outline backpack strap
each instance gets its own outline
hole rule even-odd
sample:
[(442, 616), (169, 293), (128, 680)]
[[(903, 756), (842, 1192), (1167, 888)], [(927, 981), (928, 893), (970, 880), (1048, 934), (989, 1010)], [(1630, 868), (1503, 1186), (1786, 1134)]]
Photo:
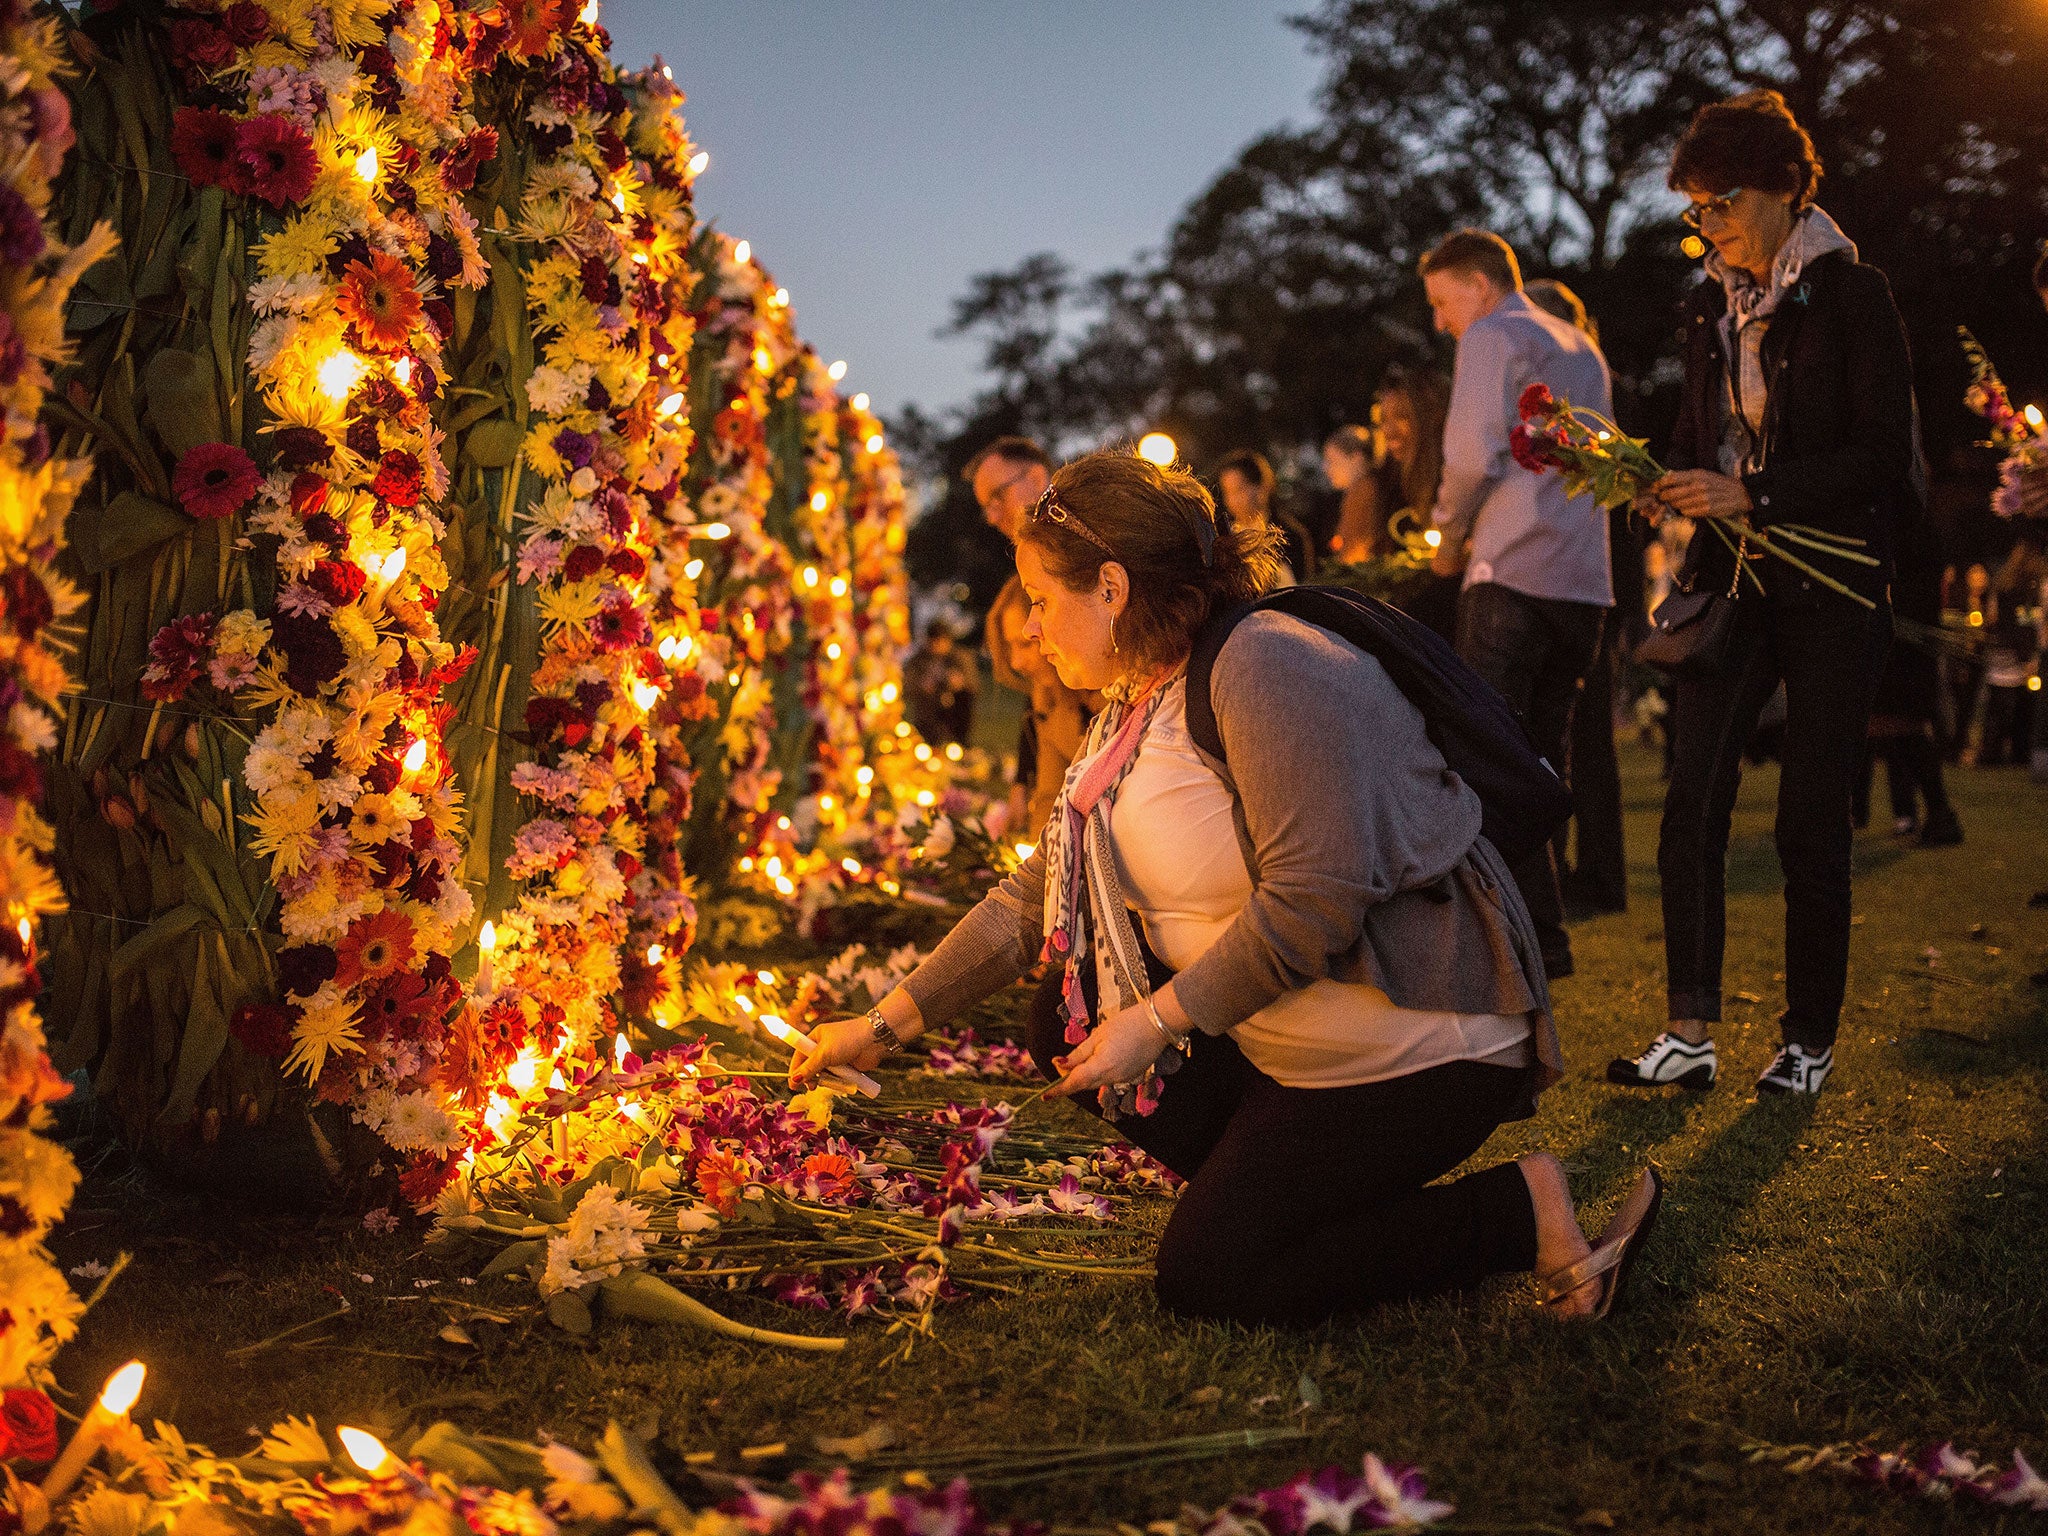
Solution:
[(1211, 682), (1215, 661), (1232, 631), (1260, 605), (1248, 602), (1238, 604), (1212, 617), (1198, 634), (1191, 649), (1186, 672), (1185, 705), (1186, 724), (1192, 741), (1203, 753), (1220, 762), (1225, 761), (1225, 752), (1211, 697)]

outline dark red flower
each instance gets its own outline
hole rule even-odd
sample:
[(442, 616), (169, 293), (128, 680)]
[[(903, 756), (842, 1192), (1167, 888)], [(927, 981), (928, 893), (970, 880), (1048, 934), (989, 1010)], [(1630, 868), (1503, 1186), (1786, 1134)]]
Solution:
[(285, 680), (298, 694), (313, 696), (339, 676), (347, 660), (343, 644), (326, 619), (279, 612), (272, 619), (272, 644), (286, 656)]
[(373, 494), (388, 504), (400, 507), (412, 507), (418, 503), (422, 491), (424, 475), (420, 461), (413, 453), (394, 449), (383, 454), (372, 488)]
[(1540, 381), (1529, 384), (1520, 395), (1518, 403), (1518, 413), (1522, 422), (1529, 422), (1539, 419), (1547, 419), (1556, 414), (1558, 407), (1556, 399), (1547, 385)]
[(173, 702), (180, 699), (206, 671), (214, 649), (215, 620), (211, 612), (185, 616), (164, 625), (148, 643), (149, 661), (141, 675), (140, 684), (143, 697), (156, 701)]
[(53, 1406), (45, 1393), (33, 1388), (13, 1388), (0, 1395), (0, 1461), (15, 1460), (37, 1463), (50, 1462), (58, 1452), (57, 1417)]
[(232, 63), (235, 55), (235, 43), (229, 35), (208, 21), (189, 18), (173, 22), (170, 28), (171, 61), (179, 67), (207, 71), (219, 70)]
[(463, 137), (441, 162), (443, 181), (449, 191), (459, 193), (473, 188), (480, 166), (495, 159), (499, 146), (497, 131), (489, 127), (481, 127)]
[(1541, 473), (1553, 466), (1565, 462), (1557, 451), (1558, 445), (1554, 438), (1544, 433), (1532, 433), (1527, 426), (1519, 425), (1510, 431), (1509, 444), (1512, 456), (1521, 467), (1534, 473)]
[(236, 158), (247, 180), (247, 190), (276, 209), (305, 200), (318, 174), (318, 160), (309, 136), (295, 122), (277, 113), (262, 113), (242, 123), (237, 138)]
[(309, 583), (335, 607), (345, 606), (359, 596), (367, 582), (367, 575), (360, 566), (351, 561), (323, 560), (317, 562), (308, 579)]
[(0, 611), (4, 611), (5, 621), (17, 636), (25, 640), (34, 638), (54, 616), (54, 604), (44, 583), (31, 567), (25, 564), (16, 564), (0, 574)]
[(245, 1003), (236, 1010), (230, 1021), (231, 1034), (251, 1053), (269, 1059), (280, 1059), (291, 1049), (293, 1031), (302, 1011), (290, 1005), (263, 1003)]
[(174, 115), (170, 148), (181, 172), (199, 186), (222, 186), (233, 192), (245, 191), (245, 177), (238, 159), (238, 123), (223, 111), (181, 106)]
[(240, 47), (250, 47), (267, 39), (271, 31), (269, 16), (261, 6), (252, 0), (238, 0), (222, 13), (222, 23), (228, 35)]
[(333, 455), (333, 446), (321, 429), (310, 427), (289, 427), (278, 430), (273, 439), (279, 465), (287, 469), (300, 470), (329, 462)]
[(224, 519), (240, 511), (255, 493), (261, 478), (251, 457), (238, 446), (223, 443), (201, 443), (181, 456), (173, 476), (173, 489), (185, 511), (197, 519)]
[(600, 648), (606, 651), (616, 651), (642, 644), (647, 637), (648, 629), (645, 613), (635, 606), (626, 594), (615, 590), (608, 593), (590, 625), (593, 638)]
[(372, 990), (362, 1007), (362, 1018), (368, 1034), (372, 1039), (388, 1039), (404, 1030), (421, 1013), (421, 1004), (427, 992), (426, 982), (420, 976), (407, 970), (389, 975)]
[(307, 944), (288, 947), (279, 951), (276, 958), (280, 984), (287, 993), (303, 997), (311, 997), (323, 982), (333, 979), (337, 968), (337, 956), (330, 946), (319, 944)]
[(583, 580), (595, 574), (605, 566), (604, 552), (595, 545), (580, 544), (569, 550), (564, 560), (563, 571), (565, 580), (573, 582)]
[(399, 1177), (400, 1194), (416, 1207), (429, 1203), (454, 1177), (458, 1169), (458, 1156), (435, 1157), (421, 1153)]

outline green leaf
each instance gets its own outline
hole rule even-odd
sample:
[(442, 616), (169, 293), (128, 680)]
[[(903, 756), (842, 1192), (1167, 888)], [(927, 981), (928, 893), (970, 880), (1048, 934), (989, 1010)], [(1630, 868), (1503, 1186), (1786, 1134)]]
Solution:
[(553, 1323), (574, 1335), (588, 1335), (593, 1329), (593, 1318), (589, 1304), (574, 1292), (566, 1291), (554, 1295), (547, 1304), (547, 1315)]
[(118, 986), (129, 978), (139, 965), (143, 965), (207, 920), (207, 913), (189, 904), (179, 904), (155, 919), (139, 933), (120, 945), (112, 956), (110, 978)]
[(72, 547), (87, 574), (99, 574), (173, 538), (189, 535), (195, 525), (191, 519), (165, 504), (132, 491), (123, 491), (101, 511), (82, 504), (71, 514), (68, 531)]
[(523, 436), (518, 426), (510, 420), (502, 417), (480, 422), (471, 428), (463, 440), (462, 456), (481, 468), (502, 468), (511, 464), (519, 451)]
[(609, 1424), (597, 1448), (599, 1462), (638, 1509), (650, 1513), (667, 1536), (686, 1536), (698, 1527), (698, 1520), (663, 1479), (647, 1457), (639, 1442), (614, 1422)]
[(479, 1278), (490, 1278), (525, 1268), (531, 1264), (544, 1261), (547, 1245), (544, 1240), (530, 1239), (512, 1243), (499, 1252), (481, 1271)]
[(222, 928), (241, 929), (253, 923), (253, 898), (243, 885), (240, 866), (233, 852), (222, 839), (208, 830), (200, 819), (168, 792), (152, 796), (152, 806), (184, 861), (188, 901), (196, 884), (201, 892), (214, 891), (221, 900)]
[(143, 367), (141, 382), (149, 419), (158, 436), (173, 453), (181, 456), (199, 444), (222, 440), (215, 372), (211, 361), (182, 350), (166, 349), (156, 352)]
[(194, 1117), (198, 1090), (221, 1056), (229, 1036), (229, 1019), (221, 1004), (212, 962), (221, 942), (217, 934), (200, 948), (192, 982), (191, 1003), (182, 1034), (173, 1081), (159, 1118), (172, 1126), (187, 1123)]
[(426, 1463), (432, 1469), (447, 1474), (460, 1483), (476, 1486), (507, 1487), (505, 1471), (491, 1454), (451, 1423), (440, 1420), (423, 1432), (409, 1448), (407, 1459)]

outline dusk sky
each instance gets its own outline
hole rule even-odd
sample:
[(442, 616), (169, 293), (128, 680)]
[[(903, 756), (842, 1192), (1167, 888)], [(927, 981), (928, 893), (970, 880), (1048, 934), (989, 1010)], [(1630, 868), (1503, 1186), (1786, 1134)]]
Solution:
[(848, 389), (866, 389), (884, 411), (913, 400), (931, 409), (959, 403), (977, 386), (974, 344), (934, 338), (969, 276), (1049, 248), (1088, 275), (1158, 245), (1180, 209), (1253, 136), (1309, 114), (1317, 69), (1285, 16), (1308, 8), (1303, 0), (640, 0), (604, 0), (616, 60), (631, 67), (660, 52), (687, 95), (686, 124), (712, 162), (698, 185), (699, 212), (752, 243), (757, 256), (793, 293), (800, 331), (827, 357), (849, 360)]

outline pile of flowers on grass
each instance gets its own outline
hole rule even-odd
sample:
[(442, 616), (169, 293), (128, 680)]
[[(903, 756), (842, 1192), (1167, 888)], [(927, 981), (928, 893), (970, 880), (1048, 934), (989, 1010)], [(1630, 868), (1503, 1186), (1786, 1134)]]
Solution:
[(1940, 1441), (1914, 1453), (1909, 1446), (1892, 1453), (1847, 1443), (1812, 1446), (1748, 1442), (1741, 1448), (1751, 1463), (1777, 1465), (1790, 1474), (1832, 1473), (1875, 1485), (1902, 1496), (1971, 1502), (2048, 1514), (2048, 1483), (2015, 1448), (2012, 1467), (2003, 1470), (1969, 1452), (1958, 1451), (1951, 1441)]

